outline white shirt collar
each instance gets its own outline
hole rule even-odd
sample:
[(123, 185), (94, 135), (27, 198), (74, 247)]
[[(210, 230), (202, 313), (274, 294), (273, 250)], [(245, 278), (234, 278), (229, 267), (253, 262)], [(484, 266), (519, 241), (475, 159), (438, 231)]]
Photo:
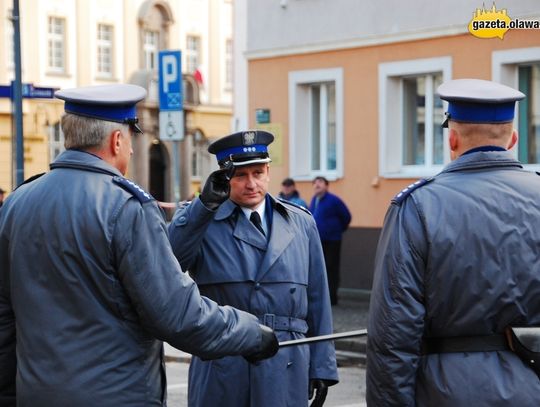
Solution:
[(242, 211), (248, 219), (250, 219), (251, 213), (254, 211), (258, 212), (260, 216), (262, 223), (263, 230), (264, 230), (267, 234), (268, 230), (265, 213), (266, 201), (266, 199), (262, 199), (264, 200), (259, 204), (259, 206), (253, 210), (252, 209), (241, 206), (240, 207)]

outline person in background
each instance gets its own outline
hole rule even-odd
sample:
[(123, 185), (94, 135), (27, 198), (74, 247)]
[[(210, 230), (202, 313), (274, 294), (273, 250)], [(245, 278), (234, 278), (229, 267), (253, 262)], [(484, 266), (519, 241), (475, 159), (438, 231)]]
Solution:
[[(456, 79), (444, 83), (437, 88), (441, 99), (448, 101), (447, 126), (451, 162), (436, 176), (418, 181), (398, 193), (387, 211), (377, 250), (368, 322), (367, 363), (367, 406), (487, 406), (491, 407), (522, 406), (540, 406), (540, 393), (537, 345), (540, 339), (540, 321), (540, 185), (540, 176), (525, 169), (510, 150), (517, 143), (517, 134), (513, 127), (515, 103), (526, 95), (516, 90), (494, 82), (475, 79)], [(530, 344), (534, 345), (523, 360), (514, 351), (524, 349), (510, 327), (524, 327)]]
[(282, 188), (279, 194), (279, 198), (283, 199), (298, 205), (302, 207), (307, 208), (306, 202), (300, 197), (299, 193), (296, 189), (295, 182), (292, 178), (285, 178), (281, 184)]
[(4, 191), (1, 187), (0, 190), (0, 209), (2, 206), (4, 201), (5, 189)]
[(229, 355), (243, 355), (250, 361), (255, 363), (277, 352), (277, 341), (271, 329), (261, 325), (256, 317), (231, 307), (219, 307), (215, 302), (201, 296), (194, 281), (182, 272), (169, 243), (164, 221), (155, 200), (138, 186), (124, 177), (132, 154), (132, 136), (141, 132), (136, 115), (136, 103), (145, 98), (146, 91), (139, 86), (118, 84), (61, 90), (55, 96), (65, 101), (65, 113), (61, 120), (66, 150), (50, 165), (51, 171), (22, 185), (9, 195), (0, 212), (0, 406), (57, 407), (92, 406), (98, 407), (165, 406), (167, 390), (162, 341), (205, 359), (213, 359)]
[[(314, 220), (307, 210), (285, 201), (275, 199), (268, 193), (270, 161), (267, 147), (275, 137), (266, 131), (244, 131), (224, 137), (210, 145), (208, 151), (216, 155), (220, 169), (210, 174), (199, 197), (178, 210), (168, 228), (173, 249), (182, 267), (192, 275), (202, 293), (223, 305), (231, 305), (257, 315), (262, 323), (274, 329), (280, 341), (284, 341), (332, 333), (332, 316), (325, 273), (323, 253)], [(239, 357), (229, 357), (209, 362), (195, 356), (191, 362), (188, 387), (189, 407), (269, 407), (308, 406), (308, 399), (313, 398), (312, 407), (323, 406), (329, 386), (337, 383), (338, 378), (334, 346), (332, 342), (320, 342), (314, 344), (281, 348), (274, 357), (254, 366)]]
[(337, 196), (329, 192), (329, 182), (325, 177), (319, 176), (314, 178), (312, 185), (314, 193), (309, 208), (315, 219), (320, 236), (324, 253), (331, 303), (333, 305), (338, 305), (338, 291), (340, 280), (340, 267), (342, 236), (349, 226), (351, 219), (351, 214), (345, 203)]

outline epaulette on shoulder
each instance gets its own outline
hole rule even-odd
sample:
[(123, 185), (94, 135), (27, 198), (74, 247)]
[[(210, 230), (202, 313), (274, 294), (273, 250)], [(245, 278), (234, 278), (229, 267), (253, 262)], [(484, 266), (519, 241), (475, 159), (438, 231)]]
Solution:
[(155, 200), (150, 194), (145, 191), (139, 186), (133, 182), (123, 177), (115, 176), (113, 178), (113, 182), (120, 186), (124, 189), (129, 192), (133, 195), (143, 204), (150, 201)]
[(287, 200), (279, 197), (277, 199), (279, 202), (287, 204), (301, 210), (310, 215), (311, 215), (311, 212), (306, 208), (293, 202)]
[(434, 179), (433, 177), (425, 179), (421, 179), (411, 184), (402, 190), (392, 199), (392, 203), (395, 203), (399, 205), (410, 196), (411, 193), (417, 189), (425, 185), (430, 182)]
[(15, 189), (19, 188), (21, 186), (32, 182), (44, 175), (46, 174), (44, 171), (43, 173), (39, 173), (32, 176), (25, 180), (18, 186)]

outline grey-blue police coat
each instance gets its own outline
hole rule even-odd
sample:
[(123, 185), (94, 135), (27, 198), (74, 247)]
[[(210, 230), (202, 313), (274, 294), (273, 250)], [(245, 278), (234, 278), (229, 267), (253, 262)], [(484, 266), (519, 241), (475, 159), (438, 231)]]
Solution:
[(418, 406), (455, 407), (540, 406), (540, 379), (511, 351), (445, 353), (420, 355), (422, 337), (480, 336), (502, 333), (508, 325), (540, 326), (540, 176), (523, 169), (508, 151), (479, 151), (463, 155), (451, 163), (438, 175), (428, 182), (423, 181), (397, 196), (387, 212), (377, 252), (368, 328), (367, 398), (369, 406)]
[[(267, 207), (272, 206), (271, 232), (268, 242), (233, 202), (228, 200), (215, 211), (208, 210), (198, 198), (188, 205), (178, 210), (168, 228), (174, 252), (185, 270), (189, 270), (202, 292), (220, 304), (228, 304), (249, 312), (261, 318), (261, 322), (273, 327), (280, 341), (332, 333), (332, 318), (322, 248), (314, 220), (309, 213), (291, 204), (275, 200), (267, 195)], [(194, 358), (190, 367), (188, 395), (190, 406), (273, 407), (292, 406), (299, 407), (308, 405), (308, 379), (318, 378), (338, 382), (334, 347), (331, 341), (317, 344), (283, 348), (275, 356), (256, 365), (249, 364), (242, 357), (229, 357), (208, 362)]]
[(96, 156), (81, 151), (65, 151), (51, 166), (52, 170), (36, 180), (20, 187), (8, 197), (0, 213), (0, 399), (5, 401), (2, 405), (15, 405), (8, 402), (16, 376), (17, 405), (37, 407), (112, 406), (165, 406), (166, 385), (162, 340), (184, 350), (209, 358), (255, 351), (260, 343), (260, 330), (257, 317), (228, 307), (220, 309), (215, 302), (200, 296), (197, 286), (181, 269), (171, 249), (164, 221), (155, 200), (122, 177), (118, 171)]

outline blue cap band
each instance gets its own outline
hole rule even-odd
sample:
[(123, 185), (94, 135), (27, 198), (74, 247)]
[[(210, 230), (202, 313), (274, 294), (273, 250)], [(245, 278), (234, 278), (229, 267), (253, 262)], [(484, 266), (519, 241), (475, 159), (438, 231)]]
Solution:
[(476, 123), (501, 123), (510, 122), (514, 119), (515, 101), (504, 103), (471, 103), (451, 101), (448, 106), (448, 111), (450, 120), (454, 120), (459, 122)]
[(124, 106), (110, 105), (97, 105), (74, 103), (67, 101), (65, 103), (65, 111), (73, 114), (109, 121), (124, 123), (128, 123), (136, 117), (136, 109), (135, 105)]
[(267, 145), (255, 144), (248, 146), (241, 146), (233, 147), (219, 151), (216, 155), (217, 160), (220, 161), (223, 159), (230, 157), (230, 155), (240, 154), (259, 153), (268, 153)]

